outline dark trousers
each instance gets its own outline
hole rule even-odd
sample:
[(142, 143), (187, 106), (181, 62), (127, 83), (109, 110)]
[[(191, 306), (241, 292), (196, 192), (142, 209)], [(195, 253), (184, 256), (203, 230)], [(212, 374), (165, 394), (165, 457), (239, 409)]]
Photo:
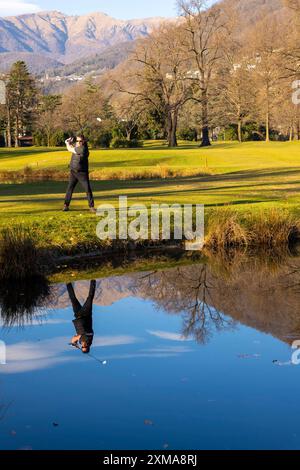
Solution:
[(69, 206), (71, 201), (74, 190), (78, 183), (78, 181), (86, 193), (88, 198), (89, 206), (90, 207), (94, 207), (94, 200), (92, 191), (90, 183), (89, 176), (88, 172), (79, 172), (71, 169), (69, 183), (67, 190), (65, 201), (65, 206)]
[(93, 302), (95, 294), (96, 288), (96, 281), (94, 280), (90, 282), (90, 286), (89, 293), (88, 297), (83, 305), (81, 305), (77, 298), (72, 284), (71, 283), (67, 285), (67, 288), (68, 292), (72, 305), (75, 316), (77, 318), (81, 316), (87, 316), (92, 315)]
[(96, 281), (94, 280), (90, 282), (89, 295), (85, 302), (82, 306), (77, 298), (72, 284), (68, 284), (67, 287), (70, 299), (71, 300), (75, 317), (73, 321), (74, 326), (77, 334), (81, 337), (85, 336), (89, 347), (92, 345), (93, 341), (94, 334), (93, 327), (93, 302), (95, 294), (96, 288)]

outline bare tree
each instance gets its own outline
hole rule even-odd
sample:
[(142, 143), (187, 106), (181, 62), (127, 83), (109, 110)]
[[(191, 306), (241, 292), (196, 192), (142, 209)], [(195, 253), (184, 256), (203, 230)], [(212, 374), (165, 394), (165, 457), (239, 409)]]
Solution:
[(58, 111), (61, 105), (61, 95), (45, 95), (47, 96), (42, 96), (40, 101), (39, 108), (39, 116), (38, 127), (45, 133), (47, 140), (47, 146), (50, 147), (51, 141), (51, 136), (57, 127), (57, 123)]
[(283, 60), (285, 65), (286, 73), (287, 77), (296, 79), (300, 77), (300, 0), (285, 0), (285, 3), (290, 10), (291, 14), (290, 20), (288, 26), (288, 30), (286, 27), (286, 32), (287, 34), (285, 43), (285, 47), (283, 51)]
[(91, 128), (94, 128), (98, 118), (103, 119), (105, 116), (107, 104), (107, 100), (102, 93), (99, 86), (87, 81), (71, 88), (63, 97), (61, 109), (61, 115), (62, 127), (75, 132), (79, 131), (84, 132)]
[(114, 108), (116, 112), (116, 115), (122, 125), (123, 129), (126, 134), (126, 140), (130, 141), (134, 132), (138, 127), (145, 109), (140, 101), (137, 96), (126, 95), (120, 103), (120, 100)]
[(211, 88), (216, 70), (219, 63), (222, 58), (222, 52), (226, 35), (225, 20), (225, 16), (221, 14), (221, 9), (217, 6), (207, 9), (207, 2), (204, 0), (179, 0), (178, 3), (180, 14), (185, 18), (184, 27), (186, 33), (185, 42), (185, 46), (187, 53), (191, 60), (191, 64), (192, 72), (190, 77), (194, 85), (194, 94), (193, 99), (197, 101), (201, 106), (202, 140), (201, 146), (210, 146), (209, 129), (209, 103)]
[[(237, 133), (239, 142), (242, 142), (243, 138), (242, 129), (244, 124), (253, 118), (255, 110), (255, 94), (253, 84), (253, 72), (251, 65), (242, 53), (238, 54), (233, 53), (227, 55), (227, 67), (222, 69), (221, 74), (220, 86), (221, 106), (224, 109), (227, 120), (230, 124), (236, 124), (237, 128)], [(219, 114), (221, 114), (221, 110), (219, 110)]]
[(281, 94), (281, 78), (282, 74), (281, 65), (281, 50), (282, 44), (280, 40), (280, 29), (278, 23), (275, 19), (271, 20), (269, 18), (265, 18), (257, 24), (248, 37), (248, 41), (252, 49), (252, 58), (250, 54), (251, 65), (253, 68), (255, 75), (257, 103), (259, 112), (258, 118), (265, 124), (265, 138), (266, 142), (270, 141), (270, 129), (272, 116)]
[(183, 41), (182, 34), (184, 32), (180, 25), (166, 23), (159, 28), (148, 38), (143, 41), (138, 45), (132, 58), (132, 60), (136, 65), (131, 82), (136, 84), (130, 89), (125, 89), (124, 85), (118, 81), (119, 90), (127, 93), (135, 97), (138, 102), (151, 107), (156, 110), (159, 114), (165, 117), (166, 129), (169, 147), (177, 147), (177, 136), (176, 136), (179, 112), (186, 102), (191, 99), (192, 95), (191, 84), (188, 75), (188, 59), (182, 46)]

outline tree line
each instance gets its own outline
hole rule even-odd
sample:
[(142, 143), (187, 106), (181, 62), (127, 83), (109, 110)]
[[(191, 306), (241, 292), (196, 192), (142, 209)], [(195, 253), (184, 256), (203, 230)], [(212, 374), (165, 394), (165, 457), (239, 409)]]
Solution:
[(113, 71), (105, 73), (99, 80), (88, 79), (66, 91), (63, 95), (43, 95), (35, 78), (31, 76), (24, 61), (14, 64), (6, 79), (6, 105), (1, 107), (0, 120), (5, 146), (18, 146), (20, 136), (32, 134), (36, 144), (49, 146), (62, 145), (66, 135), (80, 131), (85, 133), (93, 145), (101, 147), (127, 147), (139, 145), (139, 140), (165, 138), (170, 147), (176, 147), (178, 138), (186, 140), (199, 140), (201, 146), (210, 146), (213, 139), (261, 140), (287, 140), (300, 139), (300, 107), (292, 102), (293, 85), (300, 77), (300, 0), (282, 0), (284, 7), (279, 16), (275, 14), (264, 15), (253, 24), (246, 24), (245, 19), (232, 0), (226, 0), (208, 9), (205, 0), (178, 0), (179, 19), (164, 22), (149, 37), (138, 41), (135, 49), (128, 59)]

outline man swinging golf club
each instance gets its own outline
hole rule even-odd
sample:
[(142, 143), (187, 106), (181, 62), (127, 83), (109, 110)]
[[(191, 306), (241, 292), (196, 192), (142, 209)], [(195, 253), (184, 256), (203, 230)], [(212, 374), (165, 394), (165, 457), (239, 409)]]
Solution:
[(93, 325), (93, 302), (96, 290), (96, 281), (92, 280), (90, 283), (90, 287), (88, 296), (84, 305), (81, 305), (77, 298), (72, 284), (70, 282), (67, 286), (68, 293), (71, 301), (75, 317), (73, 321), (74, 326), (76, 331), (76, 335), (72, 338), (71, 342), (72, 346), (76, 347), (80, 347), (81, 344), (81, 351), (85, 354), (89, 354), (93, 341), (94, 336)]
[(64, 212), (68, 212), (72, 198), (73, 193), (75, 188), (79, 182), (85, 191), (87, 195), (90, 211), (96, 214), (96, 210), (94, 206), (94, 200), (89, 178), (89, 151), (87, 141), (83, 135), (78, 135), (76, 139), (70, 138), (65, 141), (68, 151), (72, 153), (72, 156), (70, 166), (70, 178), (65, 199)]

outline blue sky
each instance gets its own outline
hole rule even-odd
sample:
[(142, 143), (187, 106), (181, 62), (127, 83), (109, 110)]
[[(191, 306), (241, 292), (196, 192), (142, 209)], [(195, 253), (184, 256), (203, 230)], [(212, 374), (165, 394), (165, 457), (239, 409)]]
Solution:
[(122, 19), (126, 19), (156, 16), (166, 16), (168, 17), (176, 15), (176, 0), (86, 0), (82, 2), (77, 2), (73, 0), (68, 0), (64, 1), (54, 0), (0, 0), (0, 16), (16, 15), (25, 13), (34, 12), (41, 10), (58, 10), (68, 14), (82, 14), (97, 11), (102, 11), (114, 17)]

